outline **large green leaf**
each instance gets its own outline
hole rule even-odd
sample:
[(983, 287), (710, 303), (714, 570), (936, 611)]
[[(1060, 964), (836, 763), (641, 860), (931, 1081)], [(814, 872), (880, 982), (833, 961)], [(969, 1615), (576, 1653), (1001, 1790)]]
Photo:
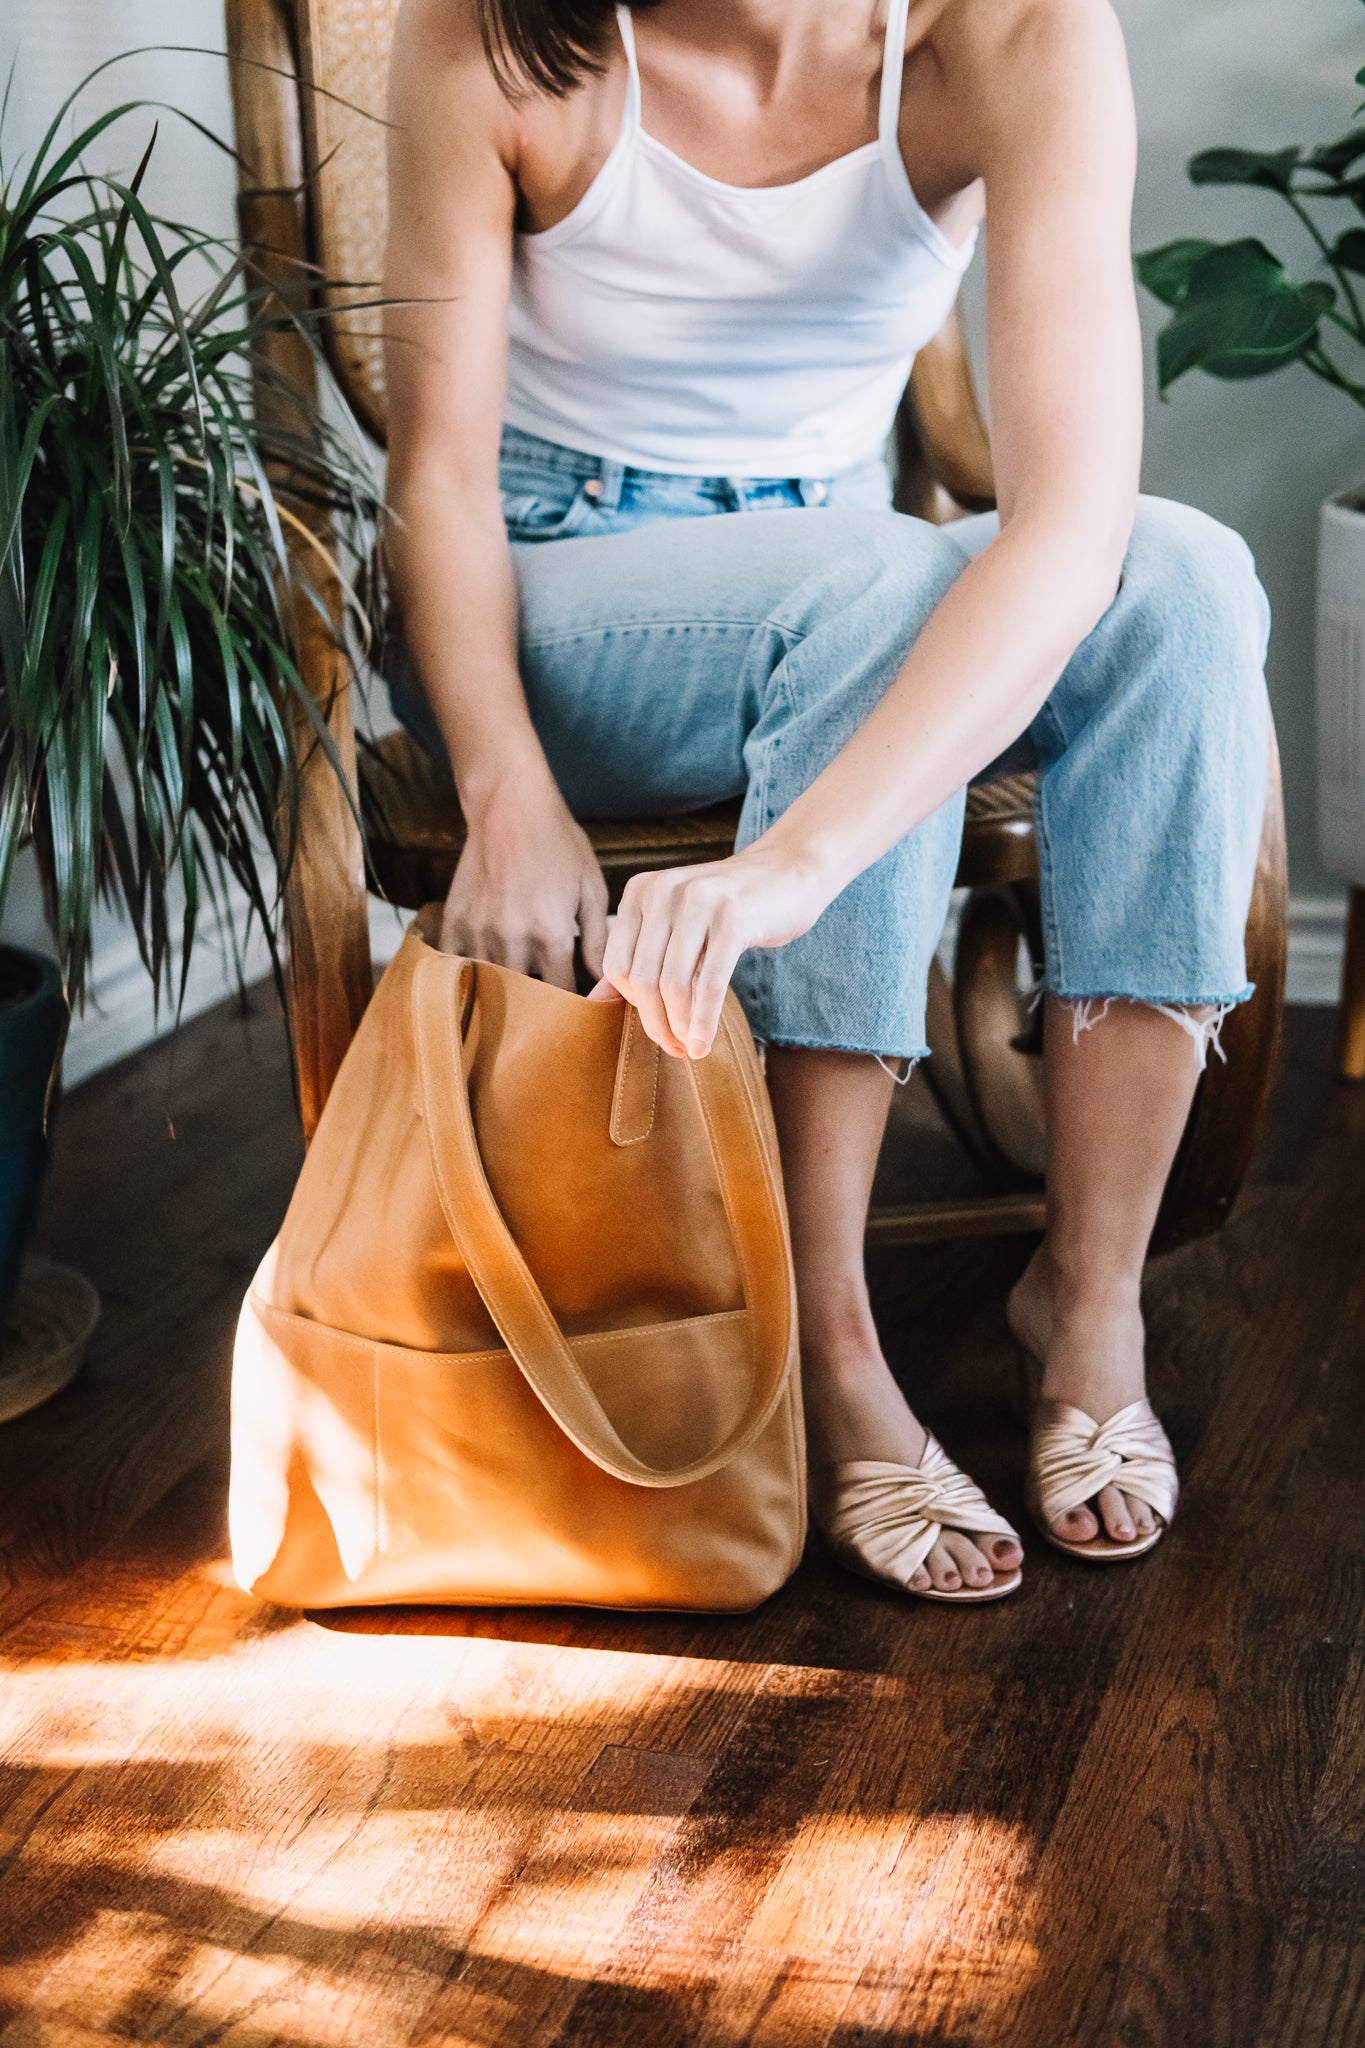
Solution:
[(1284, 193), (1290, 190), (1294, 172), (1302, 161), (1302, 151), (1296, 147), (1276, 152), (1259, 152), (1227, 147), (1216, 147), (1198, 153), (1189, 161), (1188, 174), (1196, 185), (1247, 185), (1269, 188)]
[(1244, 238), (1233, 242), (1214, 246), (1191, 266), (1185, 299), (1190, 302), (1215, 299), (1240, 298), (1248, 299), (1277, 294), (1292, 287), (1287, 285), (1284, 265), (1257, 238)]
[(1180, 239), (1139, 254), (1134, 259), (1136, 273), (1141, 284), (1165, 305), (1173, 307), (1181, 304), (1187, 293), (1191, 271), (1201, 259), (1218, 245), (1206, 239)]
[(1321, 172), (1335, 179), (1340, 177), (1355, 163), (1365, 157), (1365, 126), (1354, 129), (1333, 143), (1314, 148), (1305, 159), (1305, 168)]
[(1339, 268), (1365, 276), (1365, 229), (1352, 229), (1344, 232), (1338, 239), (1332, 250), (1332, 260)]
[(1301, 357), (1317, 338), (1322, 317), (1335, 301), (1335, 293), (1327, 285), (1285, 286), (1257, 294), (1189, 297), (1158, 338), (1158, 361), (1162, 393), (1195, 367), (1223, 379), (1248, 379), (1267, 374)]

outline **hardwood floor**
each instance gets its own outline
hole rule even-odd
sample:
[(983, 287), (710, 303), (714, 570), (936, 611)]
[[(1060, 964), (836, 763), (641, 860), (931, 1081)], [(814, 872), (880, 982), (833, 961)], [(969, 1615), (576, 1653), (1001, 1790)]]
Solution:
[[(967, 1614), (901, 1600), (842, 1574), (816, 1553), (765, 1610), (741, 1620), (433, 1610), (302, 1616), (263, 1609), (231, 1586), (223, 1563), (224, 1439), (231, 1322), (250, 1271), (282, 1213), (299, 1156), (277, 1023), (267, 998), (247, 1026), (228, 1008), (81, 1090), (65, 1105), (42, 1243), (92, 1274), (107, 1313), (87, 1373), (56, 1403), (0, 1433), (0, 2048), (84, 2048), (124, 2041), (192, 2048), (739, 2048), (1351, 2048), (1365, 2037), (1365, 1091), (1333, 1086), (1328, 1014), (1298, 1011), (1257, 1175), (1224, 1235), (1155, 1266), (1149, 1282), (1154, 1391), (1179, 1450), (1187, 1489), (1173, 1534), (1149, 1562), (1101, 1573), (1030, 1543), (1023, 1594)], [(977, 1242), (878, 1257), (873, 1270), (888, 1347), (928, 1418), (1008, 1513), (1021, 1512), (1002, 1301), (1022, 1248)], [(942, 1151), (912, 1094), (900, 1106), (912, 1171), (938, 1169)]]

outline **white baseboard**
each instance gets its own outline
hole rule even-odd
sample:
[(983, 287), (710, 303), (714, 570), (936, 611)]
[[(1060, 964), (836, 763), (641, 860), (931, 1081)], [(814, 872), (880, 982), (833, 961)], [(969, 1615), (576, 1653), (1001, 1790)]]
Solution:
[[(174, 1025), (174, 1009), (164, 1004), (157, 1016), (149, 983), (130, 934), (121, 934), (102, 947), (94, 965), (86, 1011), (72, 1023), (64, 1066), (66, 1084), (69, 1088), (168, 1032)], [(1303, 1005), (1334, 1005), (1338, 1001), (1346, 917), (1344, 898), (1296, 895), (1289, 904), (1288, 1001)], [(186, 1022), (234, 992), (236, 985), (230, 954), (219, 932), (206, 924), (195, 952), (182, 1015)], [(370, 905), (371, 945), (377, 965), (386, 962), (398, 948), (408, 916), (372, 899)], [(247, 984), (260, 982), (269, 972), (268, 950), (256, 931), (244, 965)]]
[[(158, 1005), (131, 933), (122, 933), (100, 948), (92, 964), (84, 1010), (72, 1019), (63, 1062), (63, 1081), (68, 1089), (173, 1030), (177, 1021), (175, 1003), (163, 1001)], [(179, 1020), (188, 1022), (233, 992), (237, 984), (223, 935), (205, 924), (199, 932)], [(243, 979), (250, 985), (263, 979), (269, 972), (269, 955), (258, 930), (245, 950)]]

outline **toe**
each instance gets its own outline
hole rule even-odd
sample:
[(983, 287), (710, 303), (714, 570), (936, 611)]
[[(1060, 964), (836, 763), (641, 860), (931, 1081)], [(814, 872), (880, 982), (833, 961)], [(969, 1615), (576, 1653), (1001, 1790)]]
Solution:
[(997, 1572), (1010, 1573), (1021, 1565), (1023, 1557), (1022, 1546), (1015, 1537), (1000, 1537), (988, 1540), (986, 1547), (987, 1553)]
[(932, 1589), (932, 1582), (929, 1572), (921, 1566), (911, 1577), (908, 1582), (910, 1590), (917, 1593), (923, 1593)]
[(994, 1572), (989, 1560), (969, 1537), (959, 1531), (946, 1531), (941, 1541), (958, 1567), (963, 1584), (972, 1589), (984, 1589), (993, 1583)]
[(1082, 1505), (1065, 1512), (1052, 1525), (1053, 1533), (1065, 1541), (1086, 1543), (1093, 1540), (1099, 1534), (1099, 1522), (1088, 1505)]
[(1135, 1538), (1136, 1531), (1126, 1498), (1115, 1486), (1107, 1486), (1101, 1490), (1096, 1503), (1106, 1534), (1115, 1542), (1131, 1542)]
[(1148, 1504), (1135, 1496), (1123, 1495), (1124, 1500), (1129, 1512), (1137, 1537), (1145, 1539), (1154, 1533), (1157, 1525), (1154, 1513)]
[(944, 1542), (941, 1538), (933, 1547), (926, 1562), (934, 1590), (942, 1592), (959, 1591), (962, 1583), (960, 1570)]

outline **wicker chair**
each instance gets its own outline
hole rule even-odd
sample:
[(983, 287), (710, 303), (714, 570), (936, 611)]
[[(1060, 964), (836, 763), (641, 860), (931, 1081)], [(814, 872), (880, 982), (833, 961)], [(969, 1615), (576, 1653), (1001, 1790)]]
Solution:
[[(396, 0), (226, 0), (240, 173), (242, 243), (287, 302), (306, 302), (312, 278), (355, 281), (338, 299), (328, 329), (332, 364), (344, 395), (367, 433), (382, 447), (386, 427), (379, 314), (354, 308), (380, 275), (385, 227), (384, 85)], [(1016, 776), (972, 786), (958, 881), (967, 888), (951, 980), (936, 971), (930, 995), (928, 1078), (947, 1120), (984, 1169), (989, 1191), (972, 1200), (925, 1202), (872, 1213), (869, 1242), (898, 1243), (1041, 1228), (1043, 1137), (1037, 1022), (1029, 1022), (1019, 991), (1020, 942), (1039, 954), (1032, 776)], [(331, 768), (313, 750), (304, 770), (299, 852), (287, 889), (288, 979), (303, 1121), (310, 1133), (372, 988), (365, 879), (391, 902), (412, 908), (445, 893), (463, 840), (452, 784), (400, 733), (357, 752), (341, 662), (320, 621), (303, 619), (304, 663), (349, 773), (358, 776), (365, 844)], [(1278, 766), (1272, 754), (1268, 811), (1247, 938), (1257, 997), (1226, 1021), (1227, 1066), (1214, 1066), (1202, 1082), (1157, 1229), (1163, 1248), (1219, 1227), (1250, 1159), (1271, 1079), (1282, 1003), (1285, 953), (1285, 860)], [(899, 508), (942, 522), (994, 502), (990, 452), (957, 319), (919, 357), (898, 418)], [(737, 807), (723, 806), (671, 820), (589, 822), (590, 835), (614, 895), (633, 872), (723, 856), (732, 846)], [(308, 351), (287, 331), (270, 344), (277, 363), (307, 392), (314, 382)]]

